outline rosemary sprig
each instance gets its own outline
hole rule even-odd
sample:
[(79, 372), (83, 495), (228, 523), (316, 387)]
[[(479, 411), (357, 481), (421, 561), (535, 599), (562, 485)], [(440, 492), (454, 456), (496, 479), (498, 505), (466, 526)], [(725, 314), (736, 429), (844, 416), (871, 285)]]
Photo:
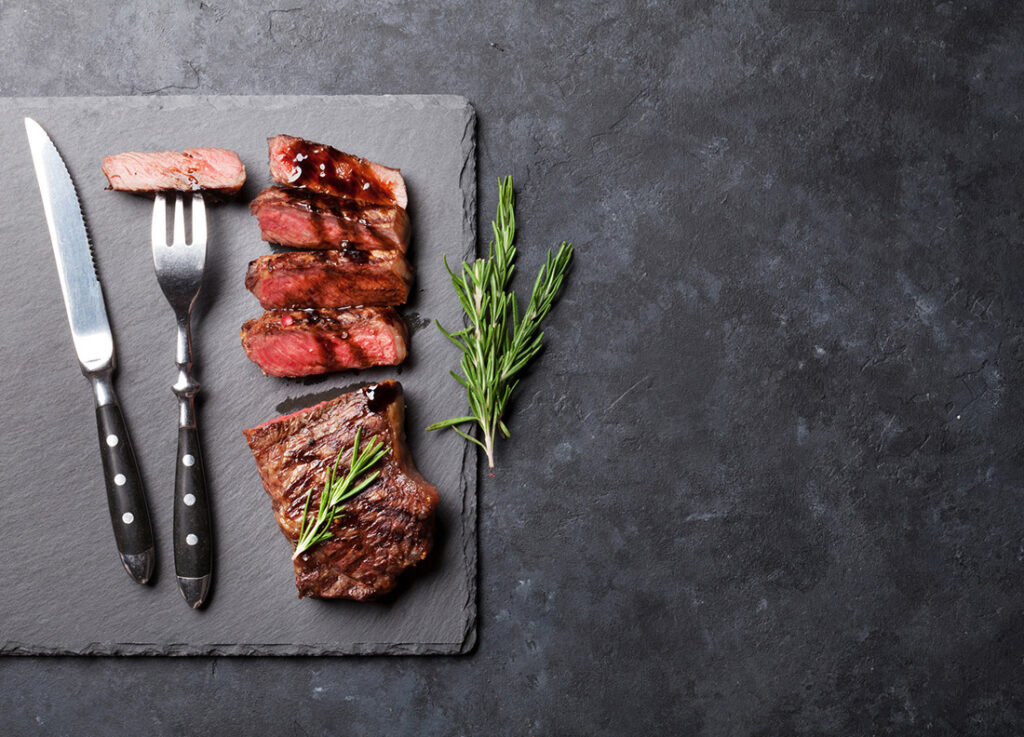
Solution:
[(329, 526), (342, 515), (345, 508), (343, 502), (364, 490), (380, 476), (379, 470), (365, 476), (363, 475), (383, 458), (387, 451), (376, 435), (361, 451), (360, 442), (362, 427), (356, 430), (354, 439), (351, 462), (347, 473), (343, 476), (338, 477), (338, 469), (344, 450), (339, 451), (334, 466), (327, 476), (315, 519), (310, 519), (309, 510), (312, 493), (307, 493), (299, 539), (292, 560), (313, 546), (332, 537)]
[[(460, 273), (453, 272), (445, 259), (445, 265), (459, 300), (467, 316), (467, 327), (451, 333), (438, 323), (438, 329), (463, 352), (460, 364), (462, 375), (449, 372), (466, 390), (470, 414), (435, 423), (426, 429), (435, 430), (450, 427), (461, 436), (485, 449), (489, 467), (493, 468), (495, 439), (500, 435), (511, 436), (503, 416), (509, 400), (518, 383), (517, 375), (542, 348), (541, 323), (550, 311), (572, 259), (573, 249), (571, 244), (563, 242), (554, 257), (550, 252), (535, 281), (527, 309), (520, 316), (516, 293), (508, 288), (515, 269), (515, 224), (513, 182), (511, 176), (499, 180), (499, 199), (496, 217), (492, 224), (494, 239), (489, 246), (487, 258), (463, 264)], [(472, 422), (481, 429), (482, 441), (457, 426)]]

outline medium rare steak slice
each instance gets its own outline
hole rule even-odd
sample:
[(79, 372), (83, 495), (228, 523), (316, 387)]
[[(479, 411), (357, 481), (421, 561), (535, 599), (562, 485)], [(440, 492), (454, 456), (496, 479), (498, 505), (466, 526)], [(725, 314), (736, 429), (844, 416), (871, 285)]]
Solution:
[(104, 157), (102, 168), (112, 189), (131, 192), (186, 191), (208, 190), (230, 195), (238, 192), (245, 182), (246, 174), (244, 166), (237, 154), (229, 150), (213, 148), (193, 148), (181, 153), (170, 151), (144, 153), (140, 152), (128, 152)]
[(356, 199), (371, 203), (394, 204), (405, 209), (408, 201), (405, 183), (400, 171), (338, 150), (329, 146), (286, 135), (279, 135), (268, 139), (271, 175), (276, 183), (291, 187), (300, 187), (325, 194)]
[(390, 450), (375, 468), (381, 472), (378, 480), (347, 503), (343, 512), (330, 528), (333, 537), (311, 548), (293, 560), (299, 597), (372, 599), (393, 589), (400, 573), (425, 558), (433, 544), (435, 511), (439, 503), (438, 491), (416, 470), (405, 442), (403, 392), (399, 382), (385, 381), (244, 431), (280, 528), (294, 550), (301, 528), (307, 495), (311, 495), (309, 511), (314, 516), (327, 474), (342, 451), (339, 475), (347, 471), (356, 429), (362, 427), (362, 444), (375, 436)]
[(299, 377), (349, 369), (361, 369), (379, 365), (398, 365), (406, 357), (407, 328), (397, 313), (390, 307), (377, 308), (294, 310), (274, 310), (244, 323), (241, 330), (242, 345), (248, 357), (262, 369), (265, 375), (281, 377)]
[(347, 243), (366, 249), (392, 249), (405, 252), (409, 242), (409, 219), (404, 209), (396, 205), (376, 204), (293, 188), (271, 187), (261, 192), (250, 205), (250, 210), (257, 218), (265, 241), (298, 248), (338, 248)]
[(409, 264), (398, 251), (365, 251), (349, 249), (340, 251), (300, 251), (265, 255), (250, 262), (245, 282), (246, 288), (255, 295), (265, 309), (400, 305), (407, 301), (412, 276)]

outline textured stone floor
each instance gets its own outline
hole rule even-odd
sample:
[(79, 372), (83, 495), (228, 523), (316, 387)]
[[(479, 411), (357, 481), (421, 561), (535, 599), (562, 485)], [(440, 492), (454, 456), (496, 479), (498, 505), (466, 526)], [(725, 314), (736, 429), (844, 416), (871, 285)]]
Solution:
[(811, 0), (663, 3), (289, 3), (274, 7), (209, 0), (154, 5), (0, 2), (0, 95), (243, 93), (457, 93), (478, 109), (481, 232), (487, 233), (498, 176), (514, 173), (519, 194), (521, 269), (530, 276), (547, 248), (566, 238), (578, 245), (577, 267), (547, 329), (549, 348), (523, 385), (495, 476), (481, 475), (479, 641), (473, 655), (448, 658), (292, 659), (7, 659), (0, 662), (0, 715), (4, 734), (183, 734), (250, 729), (294, 735), (645, 734), (726, 735), (1013, 734), (1022, 729), (1024, 494), (1022, 459), (1024, 129), (1024, 10), (1015, 2), (923, 3)]

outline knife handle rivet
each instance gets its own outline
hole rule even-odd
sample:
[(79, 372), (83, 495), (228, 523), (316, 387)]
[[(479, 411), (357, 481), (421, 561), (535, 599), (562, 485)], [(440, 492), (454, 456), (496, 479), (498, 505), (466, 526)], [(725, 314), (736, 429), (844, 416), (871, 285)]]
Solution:
[(190, 546), (195, 546), (198, 542), (198, 537), (194, 534), (188, 534), (186, 537), (186, 543)]
[(126, 477), (122, 474), (119, 473), (114, 476), (114, 483), (118, 486), (124, 486), (126, 482)]
[(193, 506), (196, 502), (196, 498), (194, 494), (188, 493), (183, 497), (183, 501), (186, 506)]
[(122, 516), (123, 523), (127, 525), (132, 523), (134, 520), (134, 515), (130, 512), (125, 512)]
[(112, 448), (118, 445), (119, 439), (117, 435), (113, 434), (107, 434), (105, 441), (108, 446)]
[(193, 455), (189, 454), (185, 454), (182, 458), (182, 462), (184, 466), (189, 467), (193, 466), (195, 463), (195, 459)]

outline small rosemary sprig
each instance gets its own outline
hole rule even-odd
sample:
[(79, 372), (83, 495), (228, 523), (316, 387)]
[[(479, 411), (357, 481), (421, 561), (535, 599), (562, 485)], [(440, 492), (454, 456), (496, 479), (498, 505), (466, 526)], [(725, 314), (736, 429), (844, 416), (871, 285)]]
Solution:
[(344, 451), (339, 451), (334, 466), (327, 476), (315, 519), (310, 519), (309, 510), (312, 493), (307, 494), (299, 540), (292, 558), (293, 560), (313, 546), (332, 537), (329, 526), (341, 516), (345, 507), (343, 502), (364, 490), (379, 477), (381, 471), (375, 471), (371, 474), (362, 476), (383, 458), (387, 450), (376, 436), (361, 451), (360, 442), (362, 427), (356, 430), (349, 470), (344, 476), (338, 477), (338, 467)]
[[(518, 383), (517, 375), (541, 349), (543, 336), (539, 326), (550, 310), (572, 259), (573, 249), (571, 244), (563, 242), (554, 257), (550, 252), (536, 279), (526, 311), (520, 316), (516, 293), (508, 288), (515, 269), (515, 224), (513, 182), (511, 176), (499, 180), (499, 199), (496, 218), (492, 225), (494, 239), (489, 246), (487, 258), (462, 263), (461, 273), (452, 272), (445, 258), (445, 265), (459, 300), (468, 318), (465, 329), (449, 332), (437, 322), (442, 333), (461, 350), (461, 376), (452, 371), (451, 375), (466, 389), (470, 414), (435, 423), (426, 429), (435, 430), (450, 427), (461, 436), (485, 449), (489, 467), (494, 468), (494, 445), (499, 433), (509, 438), (509, 430), (502, 418), (510, 398)], [(457, 427), (466, 423), (475, 423), (480, 429), (482, 441)]]

